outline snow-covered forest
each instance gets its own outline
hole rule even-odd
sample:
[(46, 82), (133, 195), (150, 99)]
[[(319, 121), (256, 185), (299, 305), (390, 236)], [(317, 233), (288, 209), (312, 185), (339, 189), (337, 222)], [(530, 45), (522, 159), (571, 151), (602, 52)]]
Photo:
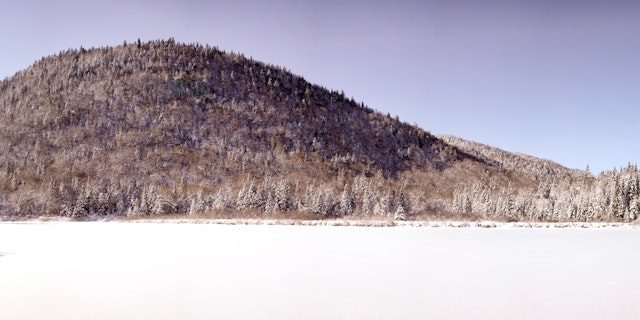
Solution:
[(452, 210), (459, 212), (477, 213), (486, 217), (505, 216), (514, 221), (623, 221), (627, 222), (636, 220), (640, 211), (638, 169), (636, 165), (630, 165), (620, 171), (616, 170), (601, 174), (595, 179), (588, 176), (576, 181), (564, 180), (548, 180), (540, 181), (536, 190), (515, 192), (517, 191), (510, 183), (506, 188), (494, 186), (489, 182), (475, 181), (471, 185), (463, 184), (457, 187), (454, 191), (452, 203)]
[(454, 191), (451, 209), (457, 212), (467, 212), (476, 213), (488, 217), (505, 216), (514, 221), (635, 221), (640, 211), (640, 184), (637, 165), (629, 163), (626, 167), (600, 173), (595, 178), (588, 169), (584, 171), (569, 169), (549, 160), (539, 159), (526, 155), (506, 152), (496, 148), (450, 136), (443, 136), (443, 140), (481, 158), (492, 159), (497, 166), (516, 173), (521, 176), (528, 176), (537, 183), (533, 184), (534, 188), (522, 189), (514, 185), (515, 181), (509, 181), (507, 185), (494, 183), (491, 179), (482, 179), (458, 185)]
[(44, 58), (0, 83), (0, 148), (4, 151), (0, 156), (0, 216), (5, 219), (30, 218), (45, 215), (84, 219), (106, 216), (138, 217), (178, 215), (217, 218), (274, 218), (321, 219), (346, 216), (355, 219), (441, 220), (448, 219), (478, 219), (542, 221), (633, 221), (638, 215), (638, 177), (635, 165), (594, 176), (585, 171), (568, 169), (547, 160), (508, 152), (453, 137), (437, 137), (420, 128), (374, 110), (340, 93), (315, 85), (281, 67), (269, 65), (235, 53), (228, 53), (208, 46), (180, 44), (171, 39), (102, 48), (69, 50)]

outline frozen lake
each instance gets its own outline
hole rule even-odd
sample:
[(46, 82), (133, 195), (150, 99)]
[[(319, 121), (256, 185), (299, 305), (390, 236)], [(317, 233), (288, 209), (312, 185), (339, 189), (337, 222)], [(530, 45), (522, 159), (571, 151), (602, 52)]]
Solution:
[(397, 227), (393, 228), (201, 225), (192, 224), (137, 224), (97, 223), (0, 224), (0, 319), (24, 319), (640, 319), (640, 229), (450, 229)]

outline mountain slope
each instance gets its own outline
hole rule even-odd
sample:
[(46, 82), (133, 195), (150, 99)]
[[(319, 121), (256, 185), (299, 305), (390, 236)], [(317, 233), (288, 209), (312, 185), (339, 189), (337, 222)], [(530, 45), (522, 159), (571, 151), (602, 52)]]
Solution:
[[(257, 151), (272, 149), (278, 144), (286, 153), (293, 150), (318, 151), (325, 158), (350, 153), (388, 174), (427, 162), (438, 168), (444, 168), (449, 161), (470, 157), (420, 129), (381, 115), (334, 92), (329, 92), (281, 69), (209, 48), (197, 46), (176, 45), (172, 40), (105, 49), (70, 51), (40, 61), (30, 68), (2, 82), (3, 109), (16, 129), (33, 141), (49, 144), (55, 152), (70, 145), (42, 136), (48, 133), (64, 133), (79, 128), (96, 128), (82, 134), (89, 146), (114, 141), (129, 146), (125, 132), (148, 132), (146, 147), (185, 145), (194, 148), (212, 138), (222, 139), (233, 147), (241, 146)], [(17, 137), (14, 130), (5, 130), (10, 141)], [(117, 146), (106, 144), (101, 148), (113, 152)], [(24, 132), (29, 127), (34, 132)]]
[(538, 158), (525, 154), (509, 152), (484, 144), (467, 140), (449, 135), (443, 135), (437, 137), (461, 150), (487, 162), (492, 165), (500, 167), (510, 171), (515, 171), (522, 175), (526, 175), (533, 176), (535, 180), (559, 177), (569, 179), (574, 179), (584, 176), (585, 172), (578, 170), (567, 168), (555, 162), (549, 160)]
[[(578, 181), (576, 172), (556, 166), (547, 171), (523, 170), (521, 166), (505, 167), (504, 157), (526, 157), (503, 152), (497, 157), (479, 146), (463, 144), (452, 138), (438, 138), (419, 128), (381, 114), (340, 94), (312, 84), (284, 69), (209, 47), (179, 44), (170, 39), (108, 48), (69, 50), (46, 58), (0, 83), (0, 146), (4, 151), (0, 157), (0, 216), (61, 215), (82, 218), (109, 215), (189, 214), (209, 217), (262, 216), (313, 218), (346, 215), (365, 217), (429, 218), (459, 216), (500, 218), (510, 216), (500, 208), (488, 206), (480, 212), (456, 202), (460, 192), (479, 184), (496, 204), (509, 194), (529, 194), (538, 189), (541, 181)], [(527, 159), (531, 164), (549, 166), (544, 162)]]

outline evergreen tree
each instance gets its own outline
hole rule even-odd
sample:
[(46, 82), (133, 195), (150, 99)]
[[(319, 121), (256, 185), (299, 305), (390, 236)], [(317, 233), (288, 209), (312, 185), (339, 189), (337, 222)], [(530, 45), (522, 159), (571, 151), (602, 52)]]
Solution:
[(212, 208), (218, 210), (223, 210), (230, 209), (231, 205), (227, 195), (229, 193), (222, 190), (224, 189), (220, 188), (214, 197), (214, 200), (212, 204)]
[(629, 209), (628, 220), (632, 221), (637, 219), (640, 214), (640, 178), (638, 172), (637, 166), (633, 166), (631, 169), (629, 181)]
[(284, 211), (288, 211), (292, 209), (292, 202), (290, 194), (291, 192), (291, 188), (289, 183), (286, 179), (281, 179), (278, 184), (276, 188), (274, 200), (276, 205), (275, 206), (276, 210)]
[(365, 214), (369, 214), (376, 211), (375, 210), (376, 200), (377, 194), (376, 190), (369, 184), (368, 185), (364, 187), (364, 192), (362, 198), (362, 213)]
[(81, 192), (79, 193), (74, 206), (72, 216), (77, 218), (81, 218), (85, 217), (89, 215), (89, 208), (90, 196), (86, 190), (85, 192)]
[(472, 204), (472, 202), (469, 194), (467, 193), (465, 193), (463, 197), (462, 206), (462, 208), (463, 212), (467, 213), (471, 213), (473, 209)]
[(613, 173), (612, 173), (610, 185), (611, 191), (610, 190), (611, 198), (610, 208), (609, 210), (613, 218), (621, 218), (623, 215), (624, 206), (622, 204), (622, 195), (620, 185), (620, 179), (616, 170), (614, 169)]
[(278, 210), (278, 204), (276, 199), (270, 192), (267, 197), (267, 199), (265, 203), (265, 207), (264, 211), (267, 213), (271, 213), (272, 214), (277, 212)]
[(463, 212), (464, 210), (464, 191), (461, 187), (457, 187), (453, 192), (452, 209), (455, 212)]
[(396, 210), (394, 214), (394, 220), (406, 220), (407, 210), (407, 204), (404, 192), (401, 191), (399, 198), (398, 203)]
[(254, 209), (264, 209), (265, 200), (265, 196), (263, 190), (259, 189), (257, 185), (252, 181), (251, 181), (248, 187), (244, 183), (242, 189), (239, 191), (236, 203), (236, 209), (239, 211)]
[(345, 215), (349, 215), (353, 213), (355, 208), (355, 200), (348, 190), (349, 189), (345, 187), (341, 195), (340, 204), (340, 209), (341, 213)]

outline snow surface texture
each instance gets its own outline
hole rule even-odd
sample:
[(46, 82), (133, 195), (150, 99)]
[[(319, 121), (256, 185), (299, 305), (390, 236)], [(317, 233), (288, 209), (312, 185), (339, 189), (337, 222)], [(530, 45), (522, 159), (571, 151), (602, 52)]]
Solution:
[(640, 230), (617, 228), (583, 229), (578, 228), (528, 229), (494, 228), (377, 228), (191, 224), (67, 223), (9, 223), (0, 227), (0, 304), (3, 319), (430, 319), (640, 319), (640, 249)]

